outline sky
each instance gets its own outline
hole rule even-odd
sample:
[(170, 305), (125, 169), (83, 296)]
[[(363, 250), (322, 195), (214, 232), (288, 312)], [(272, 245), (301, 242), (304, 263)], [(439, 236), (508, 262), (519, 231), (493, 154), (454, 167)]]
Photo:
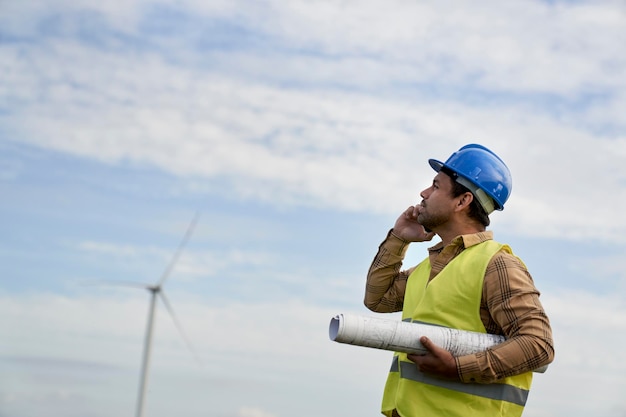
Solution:
[[(278, 417), (377, 416), (392, 352), (334, 343), (327, 337), (330, 319), (340, 313), (396, 317), (369, 312), (363, 305), (365, 276), (378, 247), (402, 210), (418, 201), (434, 175), (427, 158), (444, 160), (463, 145), (477, 142), (494, 150), (510, 167), (514, 186), (504, 210), (493, 214), (490, 228), (498, 241), (508, 243), (529, 268), (555, 332), (556, 358), (545, 374), (536, 374), (524, 416), (626, 417), (626, 363), (621, 359), (626, 337), (626, 279), (622, 262), (626, 246), (626, 6), (623, 1), (480, 1), (178, 0), (150, 1), (0, 0), (0, 385), (0, 417), (104, 417), (134, 416), (150, 292), (126, 284), (154, 285), (162, 277), (193, 217), (199, 215), (195, 229), (163, 287), (192, 349), (188, 347), (163, 304), (158, 303), (145, 416)], [(415, 243), (410, 248), (404, 266), (418, 264), (432, 243)]]

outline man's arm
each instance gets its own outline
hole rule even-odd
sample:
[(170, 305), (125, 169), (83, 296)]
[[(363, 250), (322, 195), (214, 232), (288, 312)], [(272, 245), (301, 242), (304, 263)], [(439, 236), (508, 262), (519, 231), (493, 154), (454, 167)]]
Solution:
[(489, 263), (485, 277), (481, 307), (481, 317), (488, 333), (503, 334), (508, 340), (484, 352), (455, 358), (460, 379), (465, 382), (491, 383), (502, 378), (530, 371), (550, 363), (554, 357), (554, 350), (551, 326), (539, 298), (539, 292), (534, 285), (532, 278), (523, 264), (515, 256), (501, 251)]
[(414, 268), (401, 272), (402, 263), (410, 242), (420, 242), (429, 241), (434, 237), (434, 233), (426, 231), (417, 220), (418, 210), (417, 206), (409, 206), (397, 219), (393, 228), (381, 244), (368, 272), (364, 303), (369, 310), (376, 312), (396, 312), (402, 310), (407, 279)]
[(372, 311), (384, 313), (401, 311), (403, 305), (407, 279), (411, 271), (401, 271), (402, 263), (410, 243), (398, 238), (391, 230), (385, 239), (380, 245), (377, 253), (369, 269), (367, 276), (364, 303), (366, 307)]

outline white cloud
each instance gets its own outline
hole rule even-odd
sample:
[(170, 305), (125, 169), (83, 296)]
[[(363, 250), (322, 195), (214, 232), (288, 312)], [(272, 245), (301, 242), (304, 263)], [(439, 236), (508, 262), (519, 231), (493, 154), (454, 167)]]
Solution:
[(275, 414), (266, 412), (260, 409), (255, 408), (251, 407), (243, 407), (238, 410), (238, 412), (237, 416), (240, 417), (273, 417), (277, 416)]
[[(300, 50), (320, 52), (325, 62), (339, 60), (346, 64), (352, 57), (366, 57), (387, 64), (378, 67), (384, 80), (397, 64), (413, 70), (400, 80), (432, 81), (450, 85), (473, 83), (490, 91), (549, 92), (568, 95), (597, 86), (623, 86), (623, 81), (612, 68), (623, 68), (625, 60), (614, 52), (622, 48), (619, 35), (626, 19), (622, 4), (615, 2), (577, 3), (565, 5), (538, 1), (484, 2), (478, 5), (455, 1), (419, 3), (400, 1), (388, 2), (383, 6), (377, 2), (292, 1), (288, 2), (267, 2), (265, 7), (234, 7), (225, 16), (242, 21), (244, 26), (280, 42), (297, 54)], [(208, 18), (216, 13), (216, 9), (206, 10), (196, 2), (195, 6)], [(364, 68), (353, 66), (353, 76), (358, 78)], [(258, 65), (264, 65), (262, 58), (253, 61)], [(253, 51), (247, 58), (255, 57)], [(597, 77), (599, 73), (609, 76)]]
[[(285, 89), (169, 66), (155, 56), (123, 57), (99, 53), (79, 45), (59, 45), (58, 56), (43, 53), (41, 67), (58, 68), (45, 74), (49, 86), (40, 101), (31, 100), (37, 88), (25, 86), (22, 77), (33, 70), (15, 59), (13, 96), (26, 105), (29, 112), (14, 117), (12, 125), (25, 139), (42, 146), (114, 163), (125, 161), (148, 164), (181, 176), (229, 178), (229, 187), (244, 197), (291, 204), (304, 202), (343, 209), (385, 212), (418, 200), (418, 192), (429, 183), (432, 173), (425, 162), (429, 156), (443, 159), (462, 144), (476, 140), (498, 151), (513, 170), (515, 190), (508, 209), (516, 229), (541, 236), (590, 236), (622, 241), (626, 227), (618, 210), (624, 199), (621, 139), (599, 137), (515, 105), (479, 108), (451, 102), (401, 102), (355, 93)], [(74, 67), (60, 67), (58, 59), (75, 61)], [(583, 215), (574, 209), (582, 203)]]

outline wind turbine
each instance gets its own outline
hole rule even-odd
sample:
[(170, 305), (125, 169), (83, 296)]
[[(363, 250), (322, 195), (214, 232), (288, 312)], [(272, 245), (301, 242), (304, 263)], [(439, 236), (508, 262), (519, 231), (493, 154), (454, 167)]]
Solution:
[(199, 362), (199, 359), (184, 332), (181, 325), (174, 312), (163, 290), (163, 285), (170, 275), (182, 252), (193, 232), (196, 226), (199, 216), (197, 212), (188, 227), (185, 234), (171, 260), (167, 267), (155, 285), (149, 285), (131, 284), (134, 286), (146, 289), (150, 292), (150, 302), (144, 343), (138, 395), (136, 410), (136, 417), (143, 417), (148, 378), (156, 308), (157, 298), (160, 297), (163, 303), (170, 314), (180, 334), (190, 350)]

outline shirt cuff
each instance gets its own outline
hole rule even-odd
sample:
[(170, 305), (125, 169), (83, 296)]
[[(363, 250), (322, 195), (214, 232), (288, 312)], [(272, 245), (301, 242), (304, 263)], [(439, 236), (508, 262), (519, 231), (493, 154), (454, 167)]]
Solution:
[(460, 356), (455, 358), (457, 369), (458, 374), (461, 381), (465, 383), (474, 383), (481, 382), (481, 375), (479, 362), (477, 356), (472, 354), (473, 355), (468, 355)]
[(388, 233), (387, 237), (383, 244), (387, 251), (392, 254), (399, 256), (400, 260), (404, 258), (409, 247), (411, 242), (405, 240), (399, 237), (393, 233), (393, 228)]

